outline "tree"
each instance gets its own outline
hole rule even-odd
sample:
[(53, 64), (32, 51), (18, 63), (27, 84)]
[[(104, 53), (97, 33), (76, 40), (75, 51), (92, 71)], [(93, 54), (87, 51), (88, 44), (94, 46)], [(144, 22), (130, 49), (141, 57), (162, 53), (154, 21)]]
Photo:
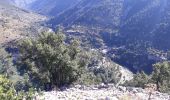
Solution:
[(152, 79), (157, 85), (157, 89), (162, 92), (165, 92), (170, 91), (170, 62), (166, 61), (167, 62), (159, 63), (155, 64), (154, 67), (152, 75)]
[(166, 92), (170, 93), (170, 62), (168, 61), (163, 62), (157, 63), (153, 65), (153, 71), (151, 75), (148, 75), (143, 72), (139, 73), (138, 72), (135, 76), (134, 74), (134, 79), (129, 82), (128, 82), (125, 84), (123, 85), (134, 86), (139, 87), (143, 87), (147, 84), (149, 83), (152, 84), (156, 84), (157, 88), (156, 86), (156, 89), (161, 92)]
[(65, 41), (65, 37), (63, 34), (47, 33), (41, 33), (37, 39), (35, 39), (31, 38), (23, 40), (18, 43), (18, 47), (20, 52), (20, 61), (19, 63), (25, 70), (31, 77), (38, 79), (43, 83), (49, 83), (55, 86), (59, 87), (63, 85), (68, 85), (74, 82), (80, 77), (85, 65), (85, 62), (78, 57), (81, 51), (79, 48), (79, 46), (78, 42), (74, 40), (69, 44), (67, 44), (63, 41)]

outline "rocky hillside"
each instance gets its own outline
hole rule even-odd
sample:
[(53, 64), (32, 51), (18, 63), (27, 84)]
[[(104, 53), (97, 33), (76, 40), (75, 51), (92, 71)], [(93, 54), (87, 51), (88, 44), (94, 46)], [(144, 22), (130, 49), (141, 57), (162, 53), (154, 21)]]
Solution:
[(39, 13), (45, 15), (55, 16), (62, 12), (63, 11), (64, 11), (69, 8), (78, 3), (80, 0), (65, 0), (63, 3), (63, 0), (36, 0), (36, 1), (30, 4), (29, 5), (29, 9), (31, 9), (31, 10)]
[[(106, 54), (111, 57), (111, 59), (135, 72), (142, 70), (144, 70), (149, 73), (152, 71), (152, 64), (161, 61), (168, 60), (167, 53), (170, 49), (169, 38), (169, 23), (170, 18), (169, 14), (170, 10), (170, 2), (167, 0), (137, 0), (139, 1), (133, 0), (68, 0), (64, 2), (61, 0), (40, 0), (32, 1), (32, 0), (25, 4), (33, 11), (53, 18), (48, 22), (49, 26), (53, 28), (60, 27), (64, 30), (69, 38), (79, 38), (84, 43), (83, 46), (87, 45), (95, 48), (102, 49), (107, 49)], [(20, 4), (24, 4), (18, 0), (14, 0)]]
[(68, 89), (66, 88), (62, 91), (58, 91), (44, 92), (43, 95), (39, 96), (36, 97), (36, 100), (39, 99), (50, 100), (54, 100), (58, 99), (63, 100), (67, 99), (72, 100), (78, 100), (76, 99), (85, 100), (168, 100), (170, 99), (170, 95), (157, 92), (158, 91), (152, 91), (152, 92), (146, 89), (136, 88), (128, 87), (124, 87), (120, 86), (116, 88), (114, 85), (104, 86), (105, 85), (95, 86), (86, 87), (84, 86), (79, 85), (72, 87)]
[(9, 4), (10, 3), (5, 2), (2, 0), (0, 0), (0, 44), (3, 44), (19, 38), (30, 35), (31, 34), (37, 33), (42, 29), (41, 22), (45, 21), (46, 19), (47, 18), (40, 15), (21, 9)]
[[(170, 2), (167, 0), (137, 0), (139, 1), (133, 0), (81, 0), (78, 4), (66, 10), (53, 18), (49, 23), (54, 29), (59, 26), (63, 28), (67, 32), (69, 37), (77, 37), (81, 39), (84, 43), (96, 48), (107, 48), (109, 52), (113, 48), (117, 48), (116, 54), (114, 53), (114, 58), (111, 54), (113, 60), (124, 66), (126, 66), (134, 72), (141, 70), (145, 70), (149, 73), (152, 69), (152, 64), (159, 61), (167, 60), (166, 52), (170, 50), (169, 41), (169, 16), (170, 8), (169, 6)], [(153, 55), (153, 51), (150, 55), (150, 49), (152, 49), (155, 51), (159, 51)], [(165, 52), (160, 54), (159, 52)], [(159, 54), (161, 56), (156, 56)], [(51, 10), (55, 12), (55, 10)]]
[[(167, 32), (167, 30), (163, 30), (163, 28), (159, 29), (160, 27), (164, 27), (167, 29), (168, 25), (165, 25), (170, 22), (168, 22), (169, 14), (168, 16), (169, 8), (169, 1), (165, 0), (127, 0), (126, 1), (122, 0), (92, 0), (94, 1), (88, 0), (82, 0), (75, 6), (65, 11), (51, 20), (50, 24), (52, 23), (55, 28), (58, 25), (64, 26), (66, 29), (70, 29), (78, 31), (83, 30), (85, 34), (87, 30), (90, 34), (96, 33), (97, 36), (103, 40), (105, 44), (110, 46), (117, 45), (126, 45), (135, 41), (140, 43), (141, 44), (151, 45), (158, 49), (160, 49), (164, 50), (169, 49), (170, 46), (166, 45), (167, 46), (164, 45), (167, 41), (160, 40), (157, 36), (157, 34), (161, 34), (161, 29), (163, 32)], [(156, 46), (157, 42), (158, 41), (162, 42)], [(160, 45), (162, 45), (163, 46), (161, 48)], [(145, 43), (148, 42), (150, 43)]]
[[(84, 26), (85, 27), (99, 29), (97, 30), (104, 29), (113, 29), (119, 26), (120, 22), (120, 17), (122, 13), (123, 2), (119, 0), (84, 0), (80, 2), (76, 6), (66, 11), (52, 20), (54, 25), (58, 25), (59, 24), (64, 26), (65, 27), (80, 26), (78, 27)], [(108, 16), (105, 16), (106, 15)]]

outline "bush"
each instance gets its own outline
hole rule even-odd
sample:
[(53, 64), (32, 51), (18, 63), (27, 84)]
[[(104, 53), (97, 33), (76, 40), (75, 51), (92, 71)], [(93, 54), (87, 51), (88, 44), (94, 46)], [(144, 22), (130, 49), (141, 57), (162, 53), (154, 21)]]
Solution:
[(170, 62), (166, 62), (168, 61), (161, 63), (159, 63), (155, 64), (154, 67), (152, 75), (152, 79), (155, 84), (157, 84), (157, 89), (162, 92), (169, 92), (170, 94)]
[(125, 83), (124, 85), (126, 86), (130, 86), (134, 87), (132, 86), (136, 87), (140, 87), (144, 88), (146, 84), (148, 84), (150, 81), (150, 76), (149, 76), (142, 71), (142, 72), (139, 73), (139, 71), (136, 75), (135, 73), (133, 80), (129, 80), (131, 81)]
[(120, 73), (118, 68), (115, 67), (117, 66), (112, 66), (108, 67), (104, 66), (102, 66), (99, 68), (94, 70), (95, 75), (99, 77), (97, 78), (100, 79), (102, 83), (109, 84), (107, 83), (112, 83), (117, 84), (119, 81), (121, 77), (121, 73)]
[(12, 82), (11, 82), (4, 76), (0, 75), (0, 96), (1, 100), (17, 100), (17, 95), (13, 85), (12, 86)]
[(157, 90), (161, 92), (165, 92), (168, 93), (166, 92), (170, 93), (170, 62), (166, 61), (164, 62), (155, 64), (153, 67), (153, 71), (151, 75), (148, 75), (143, 72), (139, 73), (138, 72), (135, 76), (134, 74), (134, 79), (129, 82), (128, 82), (125, 84), (123, 85), (129, 86), (142, 87), (143, 89), (145, 85), (149, 83), (152, 83), (157, 85)]
[(22, 78), (19, 74), (16, 66), (14, 66), (12, 57), (11, 56), (8, 52), (6, 52), (4, 48), (0, 48), (0, 75), (5, 75), (15, 86), (18, 82), (19, 81), (23, 80), (22, 79)]
[(16, 91), (14, 87), (14, 86), (11, 81), (4, 76), (2, 75), (0, 75), (0, 99), (3, 100), (23, 100), (24, 99), (29, 100), (33, 100), (33, 99), (35, 95), (35, 90), (33, 89), (28, 89), (30, 90), (26, 92), (22, 91)]
[(120, 66), (116, 64), (111, 60), (103, 55), (97, 50), (86, 50), (85, 54), (82, 56), (81, 57), (81, 58), (88, 59), (87, 61), (86, 59), (87, 65), (87, 71), (84, 71), (87, 73), (84, 73), (80, 79), (80, 83), (82, 84), (84, 83), (88, 85), (95, 84), (105, 83), (106, 84), (110, 83), (119, 84), (119, 83), (121, 76), (120, 68), (119, 68)]
[(93, 74), (95, 73), (92, 72), (88, 72), (83, 74), (82, 75), (78, 80), (77, 83), (80, 84), (89, 86), (87, 85), (97, 85), (101, 83), (102, 83), (101, 77), (99, 77)]
[(43, 33), (37, 38), (39, 39), (34, 39), (30, 38), (19, 42), (18, 46), (20, 53), (20, 59), (19, 63), (22, 69), (25, 69), (25, 73), (26, 71), (31, 77), (31, 78), (40, 80), (43, 84), (49, 83), (55, 86), (59, 87), (63, 85), (68, 85), (76, 81), (81, 75), (84, 69), (85, 64), (86, 65), (84, 61), (78, 57), (80, 53), (79, 44), (76, 40), (72, 41), (69, 45), (64, 42), (66, 37), (62, 34), (48, 33)]

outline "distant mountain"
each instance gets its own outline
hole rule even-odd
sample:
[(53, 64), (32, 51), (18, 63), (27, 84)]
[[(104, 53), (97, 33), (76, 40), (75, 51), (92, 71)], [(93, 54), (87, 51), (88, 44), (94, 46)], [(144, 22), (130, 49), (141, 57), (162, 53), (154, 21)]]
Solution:
[[(165, 46), (166, 42), (164, 40), (164, 43), (161, 43), (162, 47), (160, 49), (158, 46), (159, 44), (154, 45), (156, 41), (159, 41), (156, 35), (158, 33), (161, 37), (164, 33), (159, 30), (161, 28), (162, 24), (170, 24), (169, 21), (170, 16), (168, 14), (170, 11), (170, 2), (167, 0), (140, 0), (137, 2), (127, 2), (125, 7), (124, 10), (123, 18), (122, 23), (120, 30), (121, 36), (123, 36), (123, 38), (126, 38), (126, 43), (130, 38), (131, 43), (133, 41), (149, 42), (152, 44), (149, 44), (155, 47), (155, 48), (163, 50), (170, 49), (170, 46)], [(166, 31), (164, 30), (164, 32), (168, 32)], [(164, 45), (165, 47), (162, 46)]]
[(83, 1), (82, 1), (76, 6), (69, 9), (63, 13), (58, 16), (56, 16), (53, 20), (52, 18), (52, 23), (55, 25), (61, 24), (66, 27), (77, 25), (89, 27), (94, 27), (103, 29), (107, 28), (108, 29), (113, 29), (119, 26), (120, 24), (120, 20), (122, 13), (123, 6), (123, 2), (119, 0), (85, 0)]
[[(128, 40), (131, 39), (131, 41), (137, 40), (144, 41), (149, 41), (154, 44), (156, 33), (158, 32), (160, 25), (161, 24), (165, 23), (169, 23), (169, 15), (168, 15), (170, 7), (169, 6), (169, 1), (165, 0), (137, 0), (139, 1), (133, 0), (83, 0), (73, 7), (70, 8), (56, 16), (52, 19), (49, 23), (53, 25), (54, 28), (59, 25), (62, 26), (67, 29), (74, 29), (78, 30), (83, 28), (88, 30), (92, 29), (98, 32), (98, 34), (102, 36), (103, 33), (105, 33), (103, 38), (107, 40), (109, 44), (107, 45), (112, 45), (112, 43), (110, 39), (110, 34), (108, 38), (106, 35), (108, 33), (114, 33), (111, 35), (120, 35), (118, 36), (125, 39), (124, 43), (127, 43)], [(170, 49), (170, 45), (166, 47), (161, 47), (165, 49)], [(53, 10), (52, 9), (53, 13), (57, 11)]]
[(79, 2), (81, 0), (63, 0), (65, 1), (61, 0), (37, 0), (31, 4), (30, 3), (30, 7), (29, 8), (36, 12), (40, 13), (41, 14), (55, 16), (62, 12), (63, 11), (71, 7)]
[(155, 56), (158, 55), (162, 55), (158, 53), (158, 52), (153, 55), (152, 59), (150, 59), (150, 49), (160, 50), (165, 52), (170, 50), (170, 35), (169, 31), (170, 17), (169, 12), (170, 14), (170, 1), (166, 0), (82, 0), (76, 5), (66, 10), (53, 18), (49, 23), (54, 28), (58, 27), (62, 27), (68, 33), (69, 37), (77, 37), (81, 39), (84, 43), (88, 41), (91, 45), (98, 48), (102, 48), (106, 46), (109, 48), (116, 47), (125, 47), (125, 49), (121, 52), (118, 50), (116, 61), (125, 66), (128, 66), (132, 68), (132, 70), (141, 70), (139, 69), (151, 70), (151, 67), (147, 67), (152, 65), (154, 62), (163, 60), (167, 59), (166, 54), (161, 54), (165, 56)]
[[(19, 8), (11, 4), (14, 4), (10, 1), (8, 1), (0, 0), (0, 45), (10, 42), (14, 40), (22, 38), (27, 36), (34, 35), (41, 31), (44, 27), (41, 25), (44, 20), (45, 22), (46, 17), (30, 12)], [(9, 3), (10, 2), (12, 3)]]

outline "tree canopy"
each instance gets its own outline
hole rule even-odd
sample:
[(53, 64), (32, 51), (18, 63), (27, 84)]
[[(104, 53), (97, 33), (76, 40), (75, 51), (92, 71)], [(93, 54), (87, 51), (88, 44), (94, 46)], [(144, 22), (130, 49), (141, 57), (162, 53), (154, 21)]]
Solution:
[(154, 67), (152, 75), (152, 79), (157, 85), (158, 90), (164, 92), (170, 91), (170, 62), (166, 61), (167, 62), (159, 63), (155, 64)]
[(84, 61), (78, 57), (81, 51), (79, 48), (79, 44), (78, 41), (74, 40), (69, 44), (65, 44), (65, 36), (62, 34), (56, 33), (58, 34), (52, 33), (41, 33), (37, 39), (31, 38), (20, 41), (18, 46), (20, 53), (20, 62), (19, 62), (25, 70), (31, 77), (39, 79), (43, 83), (50, 83), (53, 85), (57, 86), (68, 85), (74, 82), (80, 77), (85, 65)]

